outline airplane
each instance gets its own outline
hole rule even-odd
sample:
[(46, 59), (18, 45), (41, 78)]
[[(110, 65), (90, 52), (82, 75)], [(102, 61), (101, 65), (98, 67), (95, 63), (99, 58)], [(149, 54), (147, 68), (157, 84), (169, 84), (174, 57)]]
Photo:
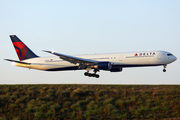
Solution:
[[(122, 72), (123, 68), (134, 67), (138, 67), (157, 66), (162, 66), (164, 67), (163, 72), (166, 72), (166, 68), (167, 64), (169, 64), (177, 60), (177, 58), (172, 54), (168, 52), (164, 51), (147, 51), (119, 53), (100, 54), (78, 55), (75, 56), (58, 53), (53, 51), (43, 50), (43, 51), (54, 55), (57, 57), (42, 57), (38, 56), (32, 51), (15, 35), (10, 35), (11, 40), (14, 46), (16, 52), (20, 61), (8, 59), (4, 59), (6, 60), (14, 63), (15, 66), (23, 67), (31, 69), (34, 69), (48, 71), (55, 71), (76, 70), (87, 70), (84, 74), (85, 76), (99, 78), (100, 76), (96, 73), (101, 71), (102, 70), (113, 72)], [(93, 73), (90, 73), (91, 70), (93, 70)]]

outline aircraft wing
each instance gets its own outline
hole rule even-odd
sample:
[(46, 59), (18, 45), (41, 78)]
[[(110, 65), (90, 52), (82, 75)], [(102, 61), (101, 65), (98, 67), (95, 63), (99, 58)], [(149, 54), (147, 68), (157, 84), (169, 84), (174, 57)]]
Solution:
[(28, 63), (19, 61), (7, 59), (4, 59), (4, 60), (17, 63), (25, 64), (28, 65), (26, 64), (30, 65), (32, 63)]
[(79, 63), (77, 64), (83, 65), (81, 64), (86, 65), (93, 65), (98, 63), (98, 61), (87, 59), (76, 57), (62, 54), (50, 51), (42, 50), (45, 52), (47, 52), (58, 56), (62, 59), (71, 63), (75, 64)]

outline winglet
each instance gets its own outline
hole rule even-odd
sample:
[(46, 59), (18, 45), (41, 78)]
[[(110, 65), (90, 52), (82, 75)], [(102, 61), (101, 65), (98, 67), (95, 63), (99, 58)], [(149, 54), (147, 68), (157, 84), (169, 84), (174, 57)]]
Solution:
[(52, 53), (51, 51), (43, 50), (41, 51), (45, 52)]
[(54, 54), (56, 52), (52, 51), (43, 50), (41, 51), (49, 53)]

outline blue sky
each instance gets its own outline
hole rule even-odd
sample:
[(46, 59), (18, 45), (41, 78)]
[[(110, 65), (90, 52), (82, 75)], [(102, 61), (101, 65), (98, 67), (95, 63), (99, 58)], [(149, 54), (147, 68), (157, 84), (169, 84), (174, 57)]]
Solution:
[(83, 75), (85, 71), (73, 71), (53, 72), (49, 72), (34, 70), (30, 70), (13, 66), (10, 62), (4, 61), (3, 59), (7, 58), (19, 60), (12, 45), (9, 35), (15, 34), (39, 56), (53, 56), (41, 51), (43, 50), (54, 50), (60, 53), (72, 55), (82, 54), (99, 53), (127, 52), (136, 51), (163, 50), (171, 52), (178, 58), (180, 58), (180, 6), (180, 0), (153, 0), (149, 1), (139, 0), (116, 0), (112, 1), (108, 0), (79, 0), (75, 1), (71, 0), (38, 1), (33, 0), (29, 1), (18, 0), (14, 1), (6, 0), (0, 0), (0, 42), (1, 40), (0, 48), (1, 52), (0, 61), (1, 71), (0, 80), (0, 84), (82, 84), (180, 84), (180, 76), (179, 72), (180, 64), (179, 60), (176, 61), (168, 66), (166, 74), (162, 72), (163, 68), (162, 66), (158, 67), (126, 68), (122, 72), (116, 73), (112, 73), (104, 71), (100, 71), (100, 79), (86, 77)]

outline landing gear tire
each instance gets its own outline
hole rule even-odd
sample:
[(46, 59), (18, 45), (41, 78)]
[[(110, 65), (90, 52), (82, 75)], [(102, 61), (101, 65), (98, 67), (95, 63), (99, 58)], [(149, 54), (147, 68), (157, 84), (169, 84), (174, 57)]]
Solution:
[(84, 75), (90, 77), (94, 77), (99, 78), (99, 75), (94, 73), (93, 74), (86, 72), (85, 71)]
[(97, 78), (99, 78), (99, 75), (97, 74), (94, 76)]
[(89, 73), (88, 77), (93, 77), (92, 74)]
[(167, 66), (168, 65), (163, 65), (164, 69), (163, 70), (163, 72), (166, 72), (166, 69), (165, 69)]
[(90, 74), (87, 72), (85, 72), (84, 75), (87, 76)]

